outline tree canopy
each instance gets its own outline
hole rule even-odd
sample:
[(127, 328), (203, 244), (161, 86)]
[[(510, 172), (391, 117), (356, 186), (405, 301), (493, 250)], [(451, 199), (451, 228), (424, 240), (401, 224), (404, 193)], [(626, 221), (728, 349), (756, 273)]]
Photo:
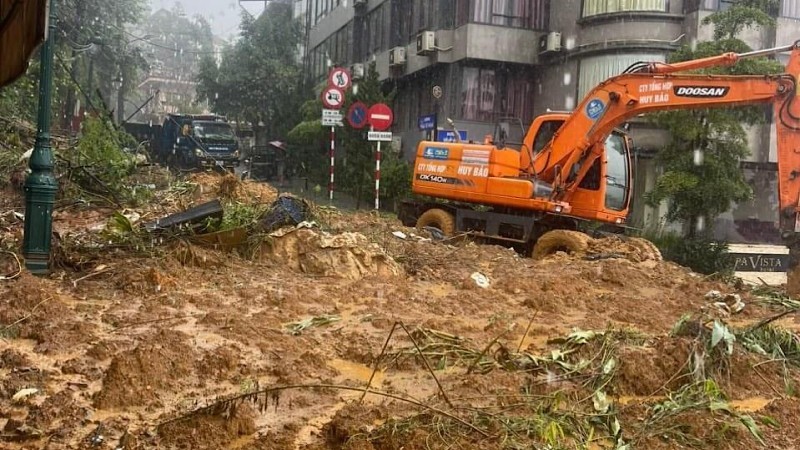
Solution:
[(200, 62), (197, 93), (199, 100), (207, 100), (214, 111), (258, 125), (262, 123), (267, 136), (283, 137), (300, 118), (299, 111), (304, 98), (301, 81), (302, 68), (297, 58), (296, 50), (301, 41), (302, 31), (299, 21), (294, 19), (291, 6), (272, 2), (256, 20), (243, 12), (241, 28), (241, 37), (234, 46), (225, 50), (220, 65), (213, 57), (206, 57)]
[[(659, 151), (657, 157), (664, 170), (654, 189), (647, 194), (647, 202), (654, 206), (666, 200), (668, 205), (667, 220), (683, 222), (689, 235), (696, 233), (703, 222), (710, 223), (715, 217), (729, 209), (733, 203), (751, 199), (752, 193), (740, 167), (740, 161), (750, 154), (745, 126), (763, 123), (767, 114), (762, 106), (749, 106), (736, 108), (689, 110), (676, 110), (655, 115), (654, 122), (671, 133), (671, 141)], [(777, 4), (775, 0), (739, 0), (727, 10), (714, 13), (704, 20), (714, 27), (714, 41), (697, 43), (696, 47), (687, 45), (670, 55), (669, 62), (675, 62), (717, 55), (727, 52), (743, 53), (752, 50), (738, 37), (745, 28), (773, 26), (775, 21), (766, 11), (773, 11)], [(744, 59), (734, 66), (705, 69), (701, 73), (738, 75), (780, 73), (783, 69), (780, 64), (769, 58)]]

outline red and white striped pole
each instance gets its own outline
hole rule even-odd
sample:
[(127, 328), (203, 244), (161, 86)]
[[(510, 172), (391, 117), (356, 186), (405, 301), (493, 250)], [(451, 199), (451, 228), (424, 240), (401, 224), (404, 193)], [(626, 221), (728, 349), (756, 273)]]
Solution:
[(381, 157), (381, 143), (380, 139), (377, 143), (376, 159), (375, 180), (375, 210), (379, 210), (380, 204), (380, 179)]
[(331, 125), (330, 134), (330, 169), (329, 192), (329, 199), (332, 203), (334, 196), (334, 180), (335, 158), (335, 127)]

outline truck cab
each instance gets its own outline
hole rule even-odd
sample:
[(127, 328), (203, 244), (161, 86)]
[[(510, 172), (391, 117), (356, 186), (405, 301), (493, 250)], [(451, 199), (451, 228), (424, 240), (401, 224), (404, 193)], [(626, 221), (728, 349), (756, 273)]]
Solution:
[(175, 165), (180, 168), (195, 169), (203, 169), (221, 165), (230, 170), (240, 165), (240, 153), (239, 142), (231, 125), (224, 117), (215, 115), (170, 115), (165, 119), (163, 129), (162, 148), (169, 154), (165, 156)]

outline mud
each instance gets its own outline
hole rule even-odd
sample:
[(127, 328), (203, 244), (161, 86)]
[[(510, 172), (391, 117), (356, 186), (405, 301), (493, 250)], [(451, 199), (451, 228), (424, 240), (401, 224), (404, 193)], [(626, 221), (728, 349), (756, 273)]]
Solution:
[[(731, 356), (706, 362), (705, 375), (715, 381), (732, 410), (687, 409), (671, 419), (682, 434), (647, 434), (655, 407), (694, 380), (692, 358), (706, 347), (695, 335), (671, 336), (673, 325), (687, 313), (706, 326), (713, 320), (705, 294), (712, 289), (742, 295), (746, 309), (724, 320), (737, 330), (776, 314), (742, 289), (703, 278), (684, 268), (647, 257), (588, 260), (560, 254), (536, 262), (500, 246), (396, 238), (391, 232), (415, 233), (388, 217), (315, 208), (319, 228), (284, 230), (266, 239), (259, 254), (251, 258), (184, 242), (163, 245), (148, 252), (125, 250), (96, 252), (67, 248), (78, 263), (41, 278), (25, 274), (0, 284), (0, 448), (309, 449), (545, 448), (554, 435), (562, 447), (582, 449), (591, 426), (599, 448), (614, 448), (603, 415), (598, 415), (592, 398), (602, 390), (630, 448), (756, 448), (760, 445), (734, 414), (748, 414), (756, 420), (767, 448), (789, 449), (796, 445), (799, 406), (794, 389), (800, 384), (798, 368), (749, 351), (737, 343)], [(278, 191), (266, 185), (202, 173), (188, 180), (195, 186), (164, 196), (167, 211), (219, 196), (243, 202), (271, 203)], [(89, 241), (92, 224), (104, 224), (108, 210), (56, 217), (61, 232)], [(629, 337), (607, 344), (598, 339), (570, 350), (562, 338), (577, 330), (613, 331)], [(602, 241), (592, 252), (636, 251), (616, 241)], [(336, 319), (291, 332), (288, 325), (323, 317)], [(16, 239), (18, 224), (8, 221), (2, 239)], [(488, 279), (488, 287), (479, 287), (472, 276), (476, 271)], [(38, 389), (22, 400), (12, 400), (22, 389)], [(602, 377), (603, 363), (613, 356), (615, 362)], [(164, 211), (144, 210), (142, 217), (155, 217)], [(793, 319), (787, 318), (778, 325), (797, 328)], [(419, 329), (440, 340), (420, 339)], [(371, 378), (371, 391), (361, 400), (362, 392)], [(282, 390), (252, 394), (279, 386)]]

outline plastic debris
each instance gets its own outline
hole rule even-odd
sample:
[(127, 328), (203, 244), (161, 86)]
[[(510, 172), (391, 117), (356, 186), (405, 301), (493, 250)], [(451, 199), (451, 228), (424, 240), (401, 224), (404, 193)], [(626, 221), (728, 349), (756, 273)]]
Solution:
[(476, 284), (478, 286), (485, 289), (489, 287), (490, 286), (490, 282), (488, 278), (483, 274), (479, 272), (474, 272), (471, 276), (471, 278)]
[(404, 233), (400, 231), (394, 231), (393, 230), (392, 235), (398, 238), (403, 240), (407, 239), (408, 236)]
[(278, 198), (271, 206), (269, 210), (262, 216), (261, 221), (262, 228), (266, 232), (271, 232), (283, 227), (290, 226), (295, 227), (302, 223), (306, 222), (310, 214), (310, 207), (304, 200), (292, 195), (286, 194), (282, 194)]
[(712, 301), (712, 305), (727, 314), (736, 314), (740, 312), (745, 308), (745, 304), (742, 300), (740, 294), (723, 294), (719, 291), (713, 290), (708, 292), (705, 296), (707, 300)]
[(27, 389), (22, 389), (12, 396), (12, 402), (20, 402), (25, 399), (33, 395), (38, 394), (39, 390), (35, 388), (25, 388)]

